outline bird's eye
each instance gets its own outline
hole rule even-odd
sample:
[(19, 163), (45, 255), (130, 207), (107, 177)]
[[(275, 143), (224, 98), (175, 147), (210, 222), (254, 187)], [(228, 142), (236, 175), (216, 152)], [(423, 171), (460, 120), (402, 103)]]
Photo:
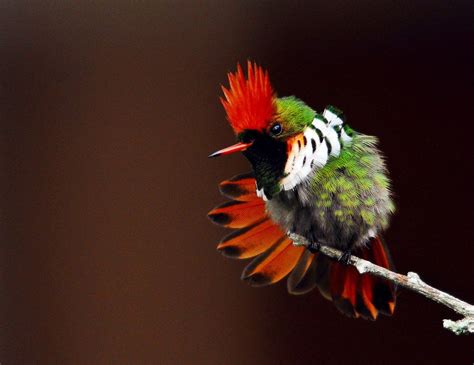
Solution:
[(280, 123), (275, 123), (271, 126), (270, 130), (270, 134), (274, 136), (277, 136), (281, 134), (283, 130), (283, 129)]

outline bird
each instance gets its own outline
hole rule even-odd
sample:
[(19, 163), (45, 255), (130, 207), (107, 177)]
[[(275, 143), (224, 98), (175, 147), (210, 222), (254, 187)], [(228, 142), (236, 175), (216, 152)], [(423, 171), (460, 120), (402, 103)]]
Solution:
[[(354, 131), (347, 123), (345, 115), (338, 107), (328, 106), (320, 114), (295, 96), (278, 97), (271, 84), (268, 72), (254, 62), (247, 61), (247, 77), (239, 63), (236, 72), (228, 72), (229, 87), (221, 86), (223, 95), (220, 99), (237, 140), (236, 144), (213, 153), (208, 157), (215, 157), (241, 152), (250, 163), (252, 171), (237, 175), (219, 184), (220, 193), (229, 200), (211, 210), (207, 215), (213, 223), (233, 230), (220, 241), (217, 248), (226, 258), (251, 259), (243, 271), (241, 278), (252, 286), (266, 286), (287, 278), (287, 289), (290, 294), (301, 295), (317, 288), (324, 298), (331, 300), (338, 310), (349, 317), (376, 320), (380, 314), (390, 316), (394, 313), (396, 302), (396, 288), (393, 283), (367, 273), (359, 274), (355, 267), (348, 264), (352, 254), (391, 270), (395, 269), (389, 251), (381, 235), (388, 227), (390, 218), (395, 210), (392, 191), (384, 156), (378, 147), (378, 138)], [(343, 254), (339, 260), (330, 258), (318, 251), (322, 244), (341, 250)], [(287, 233), (293, 233), (304, 237), (310, 243), (307, 247), (295, 245)]]

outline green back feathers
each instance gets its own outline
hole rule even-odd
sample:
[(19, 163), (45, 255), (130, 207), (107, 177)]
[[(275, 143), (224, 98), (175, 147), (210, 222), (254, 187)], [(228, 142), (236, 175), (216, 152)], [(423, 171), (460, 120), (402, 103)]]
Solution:
[(288, 97), (278, 98), (276, 102), (277, 117), (276, 120), (282, 123), (284, 128), (284, 135), (289, 135), (303, 131), (305, 127), (311, 124), (316, 114), (317, 113), (302, 101), (293, 96)]
[[(354, 134), (351, 144), (344, 147), (338, 157), (330, 159), (327, 164), (314, 175), (312, 183), (312, 189), (317, 197), (316, 205), (320, 208), (330, 208), (337, 204), (337, 208), (334, 212), (336, 219), (347, 224), (353, 223), (354, 217), (360, 215), (365, 223), (370, 226), (375, 225), (386, 226), (386, 216), (382, 215), (377, 219), (376, 211), (381, 209), (388, 212), (393, 212), (394, 206), (388, 194), (390, 187), (390, 181), (386, 174), (386, 168), (383, 160), (377, 148), (377, 138), (370, 136)], [(380, 219), (383, 221), (375, 222)]]
[(366, 178), (370, 170), (385, 170), (384, 163), (380, 156), (376, 151), (377, 138), (372, 136), (354, 134), (351, 144), (343, 147), (339, 156), (335, 158), (331, 158), (326, 165), (315, 174), (313, 182), (319, 184), (329, 180), (339, 172), (343, 172), (346, 176), (358, 179), (362, 179)]

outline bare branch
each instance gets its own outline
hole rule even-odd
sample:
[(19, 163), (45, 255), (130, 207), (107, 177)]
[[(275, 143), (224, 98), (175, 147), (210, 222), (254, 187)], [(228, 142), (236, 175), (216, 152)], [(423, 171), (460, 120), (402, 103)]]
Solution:
[[(419, 275), (413, 272), (409, 272), (406, 276), (389, 270), (365, 260), (352, 255), (348, 264), (354, 265), (360, 274), (368, 273), (391, 281), (401, 286), (416, 292), (434, 301), (444, 305), (463, 316), (464, 318), (458, 321), (446, 320), (443, 321), (443, 327), (457, 334), (465, 334), (474, 333), (474, 306), (457, 298), (426, 284), (420, 279)], [(327, 256), (338, 260), (342, 255), (342, 251), (326, 246), (321, 246), (319, 251)], [(311, 243), (305, 238), (297, 234), (288, 232), (289, 238), (293, 240), (295, 246), (303, 246), (308, 247)]]

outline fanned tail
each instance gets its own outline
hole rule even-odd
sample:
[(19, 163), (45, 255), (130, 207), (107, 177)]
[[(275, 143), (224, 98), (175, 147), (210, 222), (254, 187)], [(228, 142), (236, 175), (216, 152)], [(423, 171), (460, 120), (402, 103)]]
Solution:
[[(395, 288), (392, 283), (368, 274), (360, 275), (354, 267), (341, 264), (321, 254), (310, 252), (302, 247), (295, 247), (280, 227), (271, 220), (266, 213), (264, 201), (256, 195), (256, 184), (252, 173), (236, 176), (221, 183), (219, 187), (222, 194), (232, 200), (216, 207), (208, 213), (209, 218), (215, 223), (235, 230), (223, 238), (217, 247), (225, 256), (239, 259), (254, 258), (242, 272), (242, 279), (254, 286), (262, 286), (272, 284), (279, 281), (290, 274), (287, 281), (288, 291), (292, 294), (304, 294), (317, 287), (324, 297), (331, 300), (342, 313), (354, 318), (376, 319), (379, 314), (392, 315), (395, 308)], [(354, 251), (354, 255), (358, 256), (388, 269), (393, 269), (388, 250), (381, 239), (377, 237), (370, 240), (366, 247)]]
[[(367, 274), (359, 274), (355, 267), (342, 264), (321, 254), (305, 253), (288, 279), (288, 291), (293, 294), (304, 294), (317, 286), (323, 296), (333, 301), (338, 310), (350, 317), (375, 320), (379, 314), (390, 315), (394, 313), (396, 300), (394, 284), (386, 280)], [(379, 237), (371, 238), (366, 247), (354, 251), (353, 254), (385, 268), (393, 270), (393, 266), (387, 248)]]
[(220, 192), (225, 196), (233, 200), (218, 206), (208, 213), (209, 218), (215, 223), (228, 228), (239, 228), (223, 238), (217, 248), (221, 252), (228, 257), (244, 259), (249, 258), (254, 258), (246, 267), (242, 274), (242, 279), (254, 286), (260, 286), (272, 284), (282, 279), (292, 271), (305, 250), (303, 247), (295, 247), (278, 225), (273, 222), (266, 214), (264, 201), (256, 195), (256, 183), (252, 173), (236, 176), (219, 184)]

